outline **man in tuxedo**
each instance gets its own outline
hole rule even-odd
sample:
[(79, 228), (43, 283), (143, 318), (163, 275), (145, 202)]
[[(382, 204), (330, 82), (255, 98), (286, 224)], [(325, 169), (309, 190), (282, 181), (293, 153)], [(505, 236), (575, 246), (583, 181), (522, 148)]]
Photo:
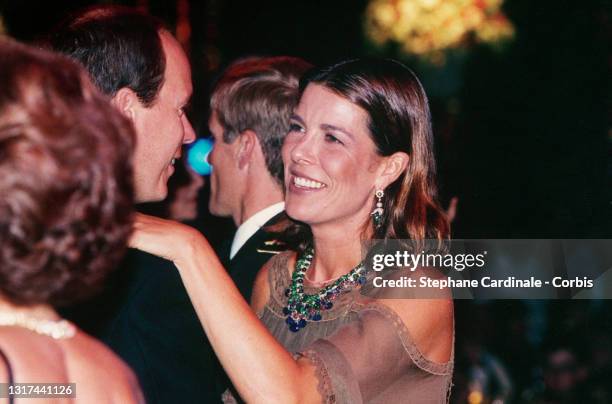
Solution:
[[(211, 98), (210, 107), (209, 129), (215, 143), (208, 159), (211, 165), (209, 210), (214, 215), (232, 218), (237, 228), (231, 244), (227, 241), (218, 253), (231, 277), (246, 300), (250, 301), (254, 282), (259, 269), (276, 253), (283, 251), (284, 246), (265, 228), (284, 219), (283, 165), (281, 154), (282, 143), (289, 130), (290, 118), (299, 98), (299, 79), (311, 66), (301, 59), (289, 57), (255, 57), (236, 61), (226, 69), (215, 85)], [(217, 361), (217, 382), (218, 394), (233, 386)], [(235, 392), (234, 397), (240, 396)]]
[[(195, 140), (194, 131), (184, 112), (192, 92), (191, 70), (188, 60), (180, 45), (158, 20), (129, 8), (110, 6), (100, 6), (86, 10), (64, 22), (49, 35), (48, 46), (80, 62), (88, 71), (95, 85), (110, 97), (112, 103), (132, 121), (136, 130), (137, 144), (133, 158), (135, 199), (137, 203), (163, 200), (167, 194), (167, 181), (174, 171), (174, 163), (181, 155), (181, 146)], [(83, 328), (100, 338), (129, 364), (136, 373), (148, 403), (212, 402), (219, 401), (214, 382), (215, 359), (211, 348), (174, 265), (170, 262), (135, 250), (130, 250), (103, 293), (93, 300), (66, 311), (67, 315)]]
[[(130, 9), (112, 6), (99, 6), (85, 11), (64, 22), (49, 37), (49, 47), (77, 60), (88, 70), (93, 82), (111, 98), (111, 102), (133, 122), (138, 136), (134, 159), (134, 181), (136, 202), (160, 201), (167, 196), (167, 182), (174, 170), (174, 162), (181, 154), (181, 144), (193, 142), (195, 136), (183, 110), (192, 92), (191, 75), (188, 61), (180, 46), (158, 20)], [(131, 249), (105, 292), (98, 298), (83, 304), (71, 316), (82, 327), (100, 337), (131, 366), (137, 375), (148, 403), (187, 402), (219, 402), (215, 377), (215, 357), (173, 263)], [(298, 81), (293, 80), (290, 99), (293, 105)], [(219, 175), (222, 171), (219, 161), (214, 157)], [(276, 138), (279, 147), (282, 138)], [(285, 128), (278, 135), (284, 135)]]
[(281, 150), (283, 140), (288, 131), (291, 114), (298, 101), (299, 79), (310, 67), (304, 60), (291, 57), (257, 57), (237, 61), (226, 69), (214, 88), (211, 98), (209, 128), (214, 140), (214, 145), (209, 158), (212, 167), (209, 209), (213, 215), (231, 217), (238, 228), (228, 251), (221, 251), (220, 255), (227, 267), (230, 275), (247, 301), (251, 298), (252, 288), (257, 272), (273, 254), (282, 251), (282, 245), (266, 231), (266, 226), (273, 224), (284, 216), (283, 169)]

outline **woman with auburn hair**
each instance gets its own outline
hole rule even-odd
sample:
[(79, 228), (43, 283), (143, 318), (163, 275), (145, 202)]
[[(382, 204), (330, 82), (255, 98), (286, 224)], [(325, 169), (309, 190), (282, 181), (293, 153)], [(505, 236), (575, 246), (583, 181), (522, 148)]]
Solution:
[[(62, 393), (83, 402), (135, 403), (143, 401), (137, 381), (129, 368), (107, 348), (79, 330), (71, 323), (60, 318), (53, 307), (75, 302), (95, 292), (123, 254), (132, 225), (132, 203), (131, 158), (134, 140), (131, 126), (95, 89), (81, 68), (66, 58), (0, 38), (0, 181), (0, 329), (0, 381), (4, 383), (75, 383), (75, 385), (44, 389), (49, 400)], [(8, 402), (12, 403), (17, 396), (9, 395)], [(24, 393), (19, 388), (11, 393)]]
[(403, 65), (393, 60), (352, 60), (312, 72), (303, 79), (300, 99), (283, 146), (287, 215), (296, 222), (287, 232), (293, 241), (294, 250), (277, 255), (266, 264), (257, 277), (250, 311), (204, 238), (187, 227), (155, 218), (139, 216), (132, 245), (174, 260), (208, 337), (237, 391), (246, 402), (372, 402), (447, 402), (453, 369), (453, 305), (449, 294), (437, 299), (388, 299), (360, 294), (361, 286), (373, 277), (362, 261), (362, 245), (372, 239), (409, 239), (421, 244), (427, 239), (446, 240), (449, 234), (448, 221), (436, 201), (435, 166), (429, 110), (425, 93), (415, 75)]

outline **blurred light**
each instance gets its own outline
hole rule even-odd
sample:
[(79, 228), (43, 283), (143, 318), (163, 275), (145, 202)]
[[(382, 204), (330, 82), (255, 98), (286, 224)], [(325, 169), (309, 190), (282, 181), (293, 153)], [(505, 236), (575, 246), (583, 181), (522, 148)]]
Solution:
[(187, 163), (195, 172), (201, 175), (209, 175), (212, 170), (212, 166), (208, 163), (207, 158), (213, 147), (213, 140), (206, 138), (202, 138), (194, 142), (189, 148), (187, 152)]
[(468, 396), (467, 400), (469, 404), (481, 404), (483, 401), (483, 396), (482, 392), (478, 391), (471, 391)]
[(435, 64), (442, 64), (444, 60), (444, 52), (451, 49), (469, 46), (472, 42), (494, 45), (502, 43), (514, 36), (514, 27), (502, 12), (502, 0), (370, 0), (365, 17), (365, 33), (375, 45), (383, 46), (390, 42), (398, 44), (400, 49), (407, 54), (411, 54)]

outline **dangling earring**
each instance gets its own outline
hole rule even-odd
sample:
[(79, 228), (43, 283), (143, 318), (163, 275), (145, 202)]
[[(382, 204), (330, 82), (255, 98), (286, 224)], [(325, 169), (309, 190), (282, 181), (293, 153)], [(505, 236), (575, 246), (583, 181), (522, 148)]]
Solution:
[(371, 214), (373, 221), (375, 229), (379, 229), (383, 223), (383, 217), (384, 211), (382, 201), (384, 194), (384, 192), (381, 188), (374, 193), (377, 199), (376, 207)]

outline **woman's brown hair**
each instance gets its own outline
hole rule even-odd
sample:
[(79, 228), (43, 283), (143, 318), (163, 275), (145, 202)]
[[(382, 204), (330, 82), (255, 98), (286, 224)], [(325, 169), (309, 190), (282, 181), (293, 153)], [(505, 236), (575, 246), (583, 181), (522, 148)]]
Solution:
[[(449, 236), (449, 223), (437, 200), (436, 171), (430, 113), (426, 95), (421, 84), (413, 72), (396, 60), (360, 59), (347, 61), (328, 67), (311, 71), (301, 80), (300, 89), (302, 93), (309, 84), (321, 85), (362, 108), (368, 114), (368, 130), (380, 156), (389, 156), (396, 152), (405, 152), (410, 156), (406, 171), (385, 189), (384, 203), (384, 213), (381, 227), (373, 229), (373, 239), (409, 239), (419, 242), (426, 239), (443, 240)], [(308, 229), (297, 223), (285, 235), (292, 244), (304, 245), (311, 237)], [(374, 209), (375, 198), (373, 194), (372, 205)]]
[(131, 126), (92, 85), (83, 70), (73, 62), (61, 56), (2, 39), (0, 45), (0, 181), (0, 294), (15, 304), (47, 303), (57, 305), (73, 302), (94, 292), (110, 269), (114, 267), (123, 254), (130, 231), (133, 205), (131, 159), (134, 140)]

